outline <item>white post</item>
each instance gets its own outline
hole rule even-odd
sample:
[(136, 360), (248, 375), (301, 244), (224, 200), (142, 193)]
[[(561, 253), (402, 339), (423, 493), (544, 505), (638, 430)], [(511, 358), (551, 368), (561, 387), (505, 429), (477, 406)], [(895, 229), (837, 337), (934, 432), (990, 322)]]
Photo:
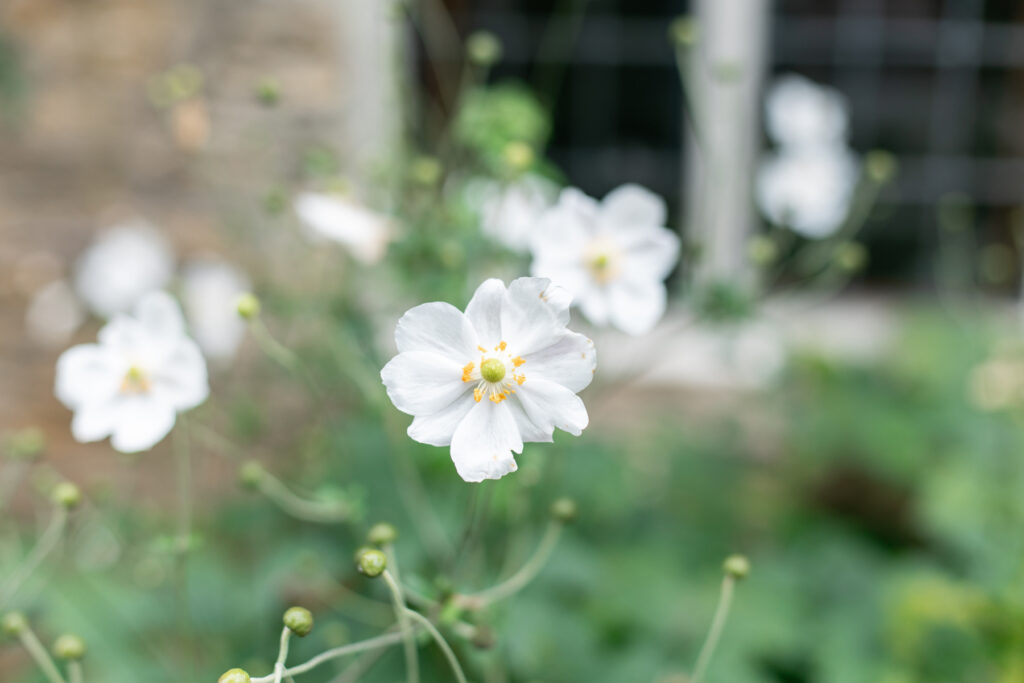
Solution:
[(753, 183), (761, 143), (760, 122), (762, 85), (766, 68), (767, 41), (771, 14), (771, 0), (696, 0), (696, 9), (699, 37), (690, 65), (689, 80), (700, 140), (695, 140), (688, 123), (687, 168), (685, 193), (690, 237), (700, 254), (696, 277), (698, 283), (727, 282), (743, 286), (750, 284), (753, 275), (746, 258), (746, 244), (754, 226)]

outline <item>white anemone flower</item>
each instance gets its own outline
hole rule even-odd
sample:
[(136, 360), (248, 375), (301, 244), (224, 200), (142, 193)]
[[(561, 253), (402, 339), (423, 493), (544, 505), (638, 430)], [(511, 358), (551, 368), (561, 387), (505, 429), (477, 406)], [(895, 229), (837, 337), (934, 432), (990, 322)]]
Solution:
[(764, 215), (775, 224), (786, 226), (802, 236), (813, 239), (819, 239), (831, 236), (840, 228), (848, 215), (859, 175), (859, 162), (849, 150), (841, 146), (828, 146), (811, 149), (779, 152), (763, 161), (758, 173), (756, 187), (757, 202)]
[(846, 100), (842, 94), (833, 88), (820, 85), (802, 76), (794, 74), (788, 74), (775, 81), (766, 99), (766, 125), (769, 135), (777, 145), (785, 147), (800, 147), (842, 143), (846, 137), (848, 121)]
[(251, 282), (243, 272), (231, 264), (215, 258), (203, 258), (192, 261), (184, 267), (182, 277), (182, 299), (190, 331), (206, 357), (212, 361), (226, 361), (233, 358), (246, 333), (246, 323), (237, 310), (238, 299), (240, 295), (251, 290)]
[(99, 331), (98, 343), (74, 346), (63, 353), (57, 363), (55, 389), (56, 397), (74, 412), (71, 428), (74, 438), (81, 442), (94, 442), (110, 436), (112, 448), (127, 453), (147, 450), (164, 438), (174, 425), (177, 413), (199, 406), (209, 394), (206, 364), (198, 346), (186, 336), (183, 316), (177, 303), (165, 292), (153, 292), (144, 296), (136, 305), (134, 316), (118, 315)]
[(525, 442), (551, 442), (555, 427), (578, 436), (590, 421), (584, 404), (576, 394), (590, 384), (596, 367), (596, 352), (589, 338), (568, 330), (570, 295), (544, 278), (518, 278), (507, 287), (499, 279), (489, 279), (479, 286), (464, 313), (448, 303), (434, 302), (412, 308), (398, 322), (395, 337), (399, 353), (380, 372), (390, 400), (400, 410), (415, 417), (407, 432), (414, 441), (436, 446), (448, 446), (458, 474), (468, 482), (496, 479), (518, 469), (512, 453), (521, 453)]
[(144, 294), (164, 288), (173, 276), (175, 258), (169, 243), (154, 226), (143, 220), (139, 219), (118, 225), (101, 234), (77, 259), (74, 276), (74, 284), (77, 294), (91, 311), (104, 319), (129, 311)]
[(531, 247), (534, 256), (531, 271), (534, 276), (549, 277), (568, 289), (585, 316), (593, 323), (600, 326), (611, 324), (630, 334), (637, 335), (649, 332), (663, 315), (666, 307), (666, 290), (663, 281), (677, 263), (680, 245), (678, 236), (666, 228), (666, 209), (662, 198), (637, 185), (627, 184), (612, 191), (600, 203), (576, 189), (563, 190), (556, 205), (544, 214), (535, 232)]
[(51, 348), (64, 346), (85, 320), (87, 314), (69, 284), (64, 280), (55, 280), (34, 293), (26, 310), (26, 326), (28, 334), (34, 341)]
[(393, 231), (391, 221), (385, 216), (377, 213), (352, 200), (340, 195), (307, 192), (299, 195), (294, 202), (294, 209), (313, 240), (327, 239), (342, 245), (359, 261), (369, 264), (379, 262), (384, 256)]
[(514, 251), (527, 251), (532, 237), (541, 216), (551, 205), (557, 194), (557, 187), (549, 181), (537, 175), (528, 175), (512, 183), (489, 181), (470, 187), (471, 201), (479, 210), (482, 232), (493, 240)]

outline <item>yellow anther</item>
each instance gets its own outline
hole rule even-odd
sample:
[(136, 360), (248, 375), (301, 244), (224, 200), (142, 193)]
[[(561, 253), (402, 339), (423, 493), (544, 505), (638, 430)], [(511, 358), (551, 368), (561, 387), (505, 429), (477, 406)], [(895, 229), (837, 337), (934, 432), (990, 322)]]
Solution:
[(468, 382), (472, 381), (471, 374), (474, 368), (474, 363), (470, 362), (463, 368), (462, 375), (462, 382)]
[(505, 341), (501, 341), (497, 347), (494, 349), (497, 351), (503, 351), (507, 348), (507, 344)]
[(525, 363), (526, 361), (520, 357), (516, 356), (518, 357), (512, 358), (512, 360), (513, 366), (517, 368)]
[(478, 344), (477, 348), (480, 352), (485, 353), (486, 353), (486, 349), (483, 347), (479, 345)]
[(476, 402), (480, 402), (483, 396), (483, 392), (481, 388), (476, 387), (473, 392), (474, 399)]
[(518, 385), (522, 385), (525, 381), (525, 375), (513, 375), (513, 377)]
[(145, 372), (136, 366), (131, 366), (122, 381), (120, 388), (121, 394), (140, 394), (147, 393), (150, 388), (150, 382)]

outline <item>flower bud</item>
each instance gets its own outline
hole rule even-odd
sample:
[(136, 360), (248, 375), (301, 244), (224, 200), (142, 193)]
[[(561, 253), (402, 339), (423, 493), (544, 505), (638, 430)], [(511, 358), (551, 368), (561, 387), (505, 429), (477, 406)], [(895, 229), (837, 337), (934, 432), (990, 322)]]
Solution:
[(569, 523), (575, 520), (577, 513), (577, 504), (570, 498), (564, 497), (556, 500), (551, 507), (551, 514), (554, 519), (562, 523)]
[(54, 655), (59, 659), (68, 661), (81, 660), (85, 655), (87, 649), (84, 640), (79, 636), (72, 634), (63, 634), (56, 639), (52, 649)]
[(672, 42), (681, 47), (689, 47), (695, 44), (698, 38), (698, 26), (696, 21), (691, 17), (687, 15), (682, 15), (672, 21), (669, 28), (669, 35)]
[(256, 461), (247, 461), (239, 468), (239, 480), (244, 487), (251, 488), (256, 488), (260, 483), (263, 477), (264, 473), (263, 467)]
[(251, 679), (250, 675), (245, 670), (238, 668), (233, 668), (220, 676), (217, 683), (250, 683)]
[(61, 482), (54, 487), (51, 494), (51, 498), (53, 502), (66, 508), (70, 509), (78, 505), (81, 499), (81, 495), (77, 486), (69, 482)]
[(723, 562), (723, 570), (725, 574), (735, 580), (741, 580), (747, 577), (750, 571), (750, 564), (748, 559), (742, 555), (731, 555)]
[(897, 161), (895, 156), (890, 152), (883, 150), (873, 150), (868, 152), (865, 158), (865, 170), (869, 178), (876, 183), (880, 184), (885, 183), (893, 178), (897, 170)]
[(45, 438), (43, 433), (40, 429), (32, 427), (17, 431), (8, 437), (6, 447), (9, 456), (16, 460), (31, 460), (41, 454), (45, 447)]
[(20, 612), (10, 612), (5, 614), (0, 622), (0, 629), (5, 635), (18, 636), (25, 632), (28, 628), (28, 622), (24, 615)]
[(259, 299), (253, 293), (246, 293), (239, 296), (236, 303), (237, 311), (242, 318), (248, 320), (255, 318), (260, 314), (261, 306)]
[(381, 522), (374, 525), (368, 532), (368, 542), (377, 546), (382, 546), (392, 544), (397, 537), (397, 531), (393, 525), (385, 522)]
[(439, 161), (433, 157), (424, 155), (418, 157), (413, 160), (410, 166), (410, 175), (413, 181), (423, 186), (430, 187), (434, 186), (442, 176), (443, 169)]
[(488, 67), (500, 60), (503, 50), (501, 42), (493, 33), (486, 31), (476, 31), (469, 36), (466, 41), (466, 54), (470, 62), (478, 66)]
[(778, 257), (778, 247), (772, 239), (763, 235), (759, 235), (750, 239), (747, 245), (747, 252), (749, 260), (756, 265), (766, 266), (775, 262)]
[(387, 559), (384, 553), (375, 549), (365, 549), (357, 556), (357, 566), (359, 571), (363, 574), (371, 578), (379, 576), (386, 568), (387, 564)]
[(269, 77), (261, 81), (256, 88), (256, 95), (261, 104), (269, 107), (277, 104), (280, 99), (280, 85), (276, 79)]
[(283, 622), (286, 627), (299, 637), (304, 637), (310, 633), (314, 624), (313, 616), (309, 610), (300, 606), (295, 606), (288, 609), (283, 616)]
[(836, 247), (834, 258), (837, 266), (841, 269), (847, 272), (854, 272), (863, 268), (867, 262), (868, 258), (868, 253), (866, 248), (862, 245), (856, 242), (844, 242)]
[(535, 154), (533, 149), (527, 143), (515, 141), (507, 144), (503, 150), (503, 157), (505, 162), (510, 169), (515, 172), (522, 172), (528, 169), (533, 163), (535, 159)]

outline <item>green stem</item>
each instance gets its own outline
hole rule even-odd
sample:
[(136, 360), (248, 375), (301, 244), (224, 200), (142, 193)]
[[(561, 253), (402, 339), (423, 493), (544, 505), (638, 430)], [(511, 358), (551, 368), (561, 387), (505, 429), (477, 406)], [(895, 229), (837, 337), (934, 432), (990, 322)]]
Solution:
[(177, 471), (178, 504), (177, 517), (177, 530), (176, 549), (181, 554), (187, 551), (191, 538), (192, 516), (192, 495), (191, 490), (192, 480), (190, 446), (188, 438), (186, 417), (183, 415), (178, 417), (180, 421), (179, 428), (175, 431), (173, 442)]
[(561, 533), (563, 525), (556, 521), (552, 521), (549, 525), (535, 552), (525, 564), (514, 574), (504, 581), (486, 590), (474, 594), (458, 595), (457, 599), (459, 603), (469, 608), (477, 609), (491, 603), (505, 599), (515, 594), (533, 580), (548, 561), (556, 545)]
[(348, 521), (350, 514), (348, 508), (339, 503), (334, 503), (311, 501), (302, 498), (295, 494), (276, 478), (264, 470), (258, 482), (258, 490), (285, 512), (292, 516), (305, 521), (323, 524), (339, 523)]
[(452, 649), (442, 635), (428, 619), (419, 613), (409, 609), (406, 609), (407, 616), (420, 623), (430, 634), (442, 651), (447, 659), (454, 673), (458, 683), (468, 683), (465, 675)]
[(66, 683), (47, 651), (33, 631), (27, 625), (19, 634), (19, 638), (23, 646), (40, 669), (50, 683)]
[(84, 678), (80, 661), (72, 661), (68, 663), (68, 671), (69, 683), (84, 683)]
[(297, 356), (289, 349), (275, 339), (266, 327), (261, 318), (255, 317), (250, 320), (249, 328), (261, 349), (269, 357), (288, 371), (296, 372), (299, 366)]
[[(389, 646), (401, 642), (404, 636), (400, 633), (390, 633), (373, 638), (325, 651), (302, 664), (283, 671), (283, 675), (296, 676), (305, 673), (330, 660), (368, 650)], [(251, 683), (273, 683), (275, 674), (251, 679)]]
[(419, 672), (415, 634), (409, 619), (408, 613), (401, 587), (395, 580), (390, 571), (385, 569), (382, 575), (390, 590), (396, 614), (403, 637), (403, 643), (407, 668), (407, 683), (419, 683)]
[(285, 674), (285, 663), (287, 658), (289, 647), (291, 631), (286, 625), (282, 630), (280, 641), (278, 656), (274, 666), (273, 683), (280, 683)]
[(38, 541), (21, 566), (12, 573), (0, 590), (0, 607), (4, 606), (14, 597), (21, 586), (34, 572), (41, 563), (53, 550), (57, 545), (66, 527), (68, 515), (68, 511), (65, 506), (58, 504), (55, 508), (50, 523), (41, 535)]
[(731, 604), (735, 580), (732, 576), (727, 575), (723, 580), (719, 600), (708, 635), (699, 653), (698, 657), (690, 683), (699, 683), (705, 674), (718, 643), (726, 622)]

